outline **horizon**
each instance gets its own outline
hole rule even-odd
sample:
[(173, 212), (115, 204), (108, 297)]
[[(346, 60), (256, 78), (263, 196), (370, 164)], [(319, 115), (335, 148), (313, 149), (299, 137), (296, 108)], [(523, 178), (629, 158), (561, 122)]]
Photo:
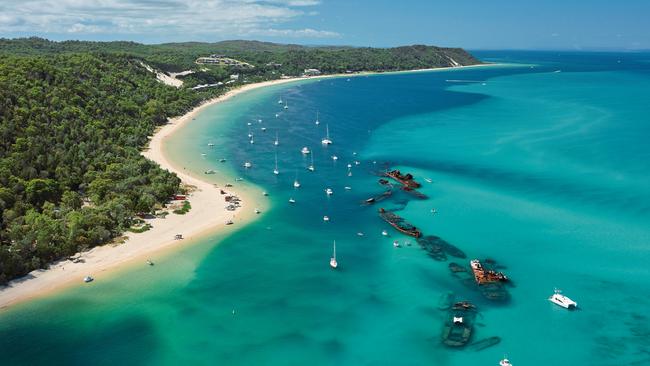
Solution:
[(187, 0), (107, 0), (100, 4), (88, 5), (72, 0), (27, 0), (19, 4), (0, 4), (0, 38), (38, 37), (56, 41), (74, 40), (87, 41), (130, 41), (146, 44), (177, 43), (194, 41), (211, 43), (226, 40), (256, 40), (274, 43), (308, 45), (342, 45), (356, 47), (393, 47), (401, 45), (423, 44), (444, 47), (458, 47), (470, 50), (529, 50), (644, 51), (650, 49), (650, 28), (643, 15), (650, 13), (650, 4), (639, 0), (632, 0), (622, 6), (601, 0), (592, 1), (587, 9), (580, 0), (543, 3), (506, 1), (479, 8), (469, 0), (463, 0), (453, 3), (407, 0), (397, 9), (392, 5), (363, 1), (349, 3), (338, 0)]

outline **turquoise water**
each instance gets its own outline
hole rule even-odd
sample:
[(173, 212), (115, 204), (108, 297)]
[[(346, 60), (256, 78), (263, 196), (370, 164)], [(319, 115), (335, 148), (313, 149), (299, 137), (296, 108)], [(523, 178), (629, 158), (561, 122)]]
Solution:
[[(319, 80), (256, 90), (206, 110), (168, 145), (178, 163), (196, 172), (212, 169), (239, 177), (268, 192), (271, 208), (259, 220), (224, 240), (209, 239), (156, 262), (155, 268), (134, 268), (93, 284), (20, 306), (0, 314), (0, 364), (121, 364), (328, 365), (495, 365), (506, 354), (515, 365), (571, 364), (578, 365), (650, 365), (650, 270), (650, 175), (649, 120), (650, 54), (484, 52), (477, 55), (488, 60), (520, 64), (515, 66)], [(498, 335), (502, 343), (482, 351), (446, 349), (439, 340), (446, 313), (438, 309), (440, 297), (449, 291), (476, 304), (480, 311), (472, 340)], [(449, 274), (448, 262), (463, 263), (474, 258), (495, 258), (514, 281), (508, 302), (493, 303)], [(466, 252), (469, 258), (434, 261), (416, 245), (394, 248), (391, 242), (409, 240), (388, 228), (375, 214), (380, 206), (401, 210), (397, 212), (429, 235), (437, 235)], [(388, 163), (416, 176), (429, 200), (415, 200), (402, 192), (375, 206), (360, 206), (362, 200), (383, 191), (374, 174)], [(545, 300), (557, 286), (579, 303), (580, 311), (568, 312)], [(341, 267), (335, 272), (327, 266), (334, 238)], [(304, 145), (313, 150), (316, 172), (304, 169), (311, 161), (299, 153)], [(323, 149), (320, 143), (327, 122), (334, 145)], [(281, 175), (272, 175), (276, 149)], [(291, 185), (296, 176), (303, 185), (296, 191)], [(256, 144), (248, 143), (248, 121)], [(277, 102), (279, 97), (290, 103), (286, 111)], [(249, 171), (241, 166), (246, 160), (254, 165)], [(328, 198), (323, 189), (332, 187), (334, 195)], [(272, 145), (277, 130), (281, 146)], [(352, 163), (352, 177), (347, 176), (347, 163)], [(385, 228), (392, 234), (388, 239), (380, 234)], [(313, 124), (318, 109), (321, 125)]]

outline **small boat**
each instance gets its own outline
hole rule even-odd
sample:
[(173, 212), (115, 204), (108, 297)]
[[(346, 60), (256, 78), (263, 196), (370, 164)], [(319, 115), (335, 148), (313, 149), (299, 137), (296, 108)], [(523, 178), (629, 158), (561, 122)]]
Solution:
[(329, 133), (329, 129), (327, 124), (326, 127), (326, 137), (321, 140), (322, 144), (326, 146), (332, 144), (332, 140), (330, 138)]
[(425, 181), (429, 183), (432, 183), (433, 182), (432, 179), (428, 178), (424, 178)]
[(295, 199), (291, 198), (290, 198), (288, 202), (292, 204), (296, 202)]
[(381, 236), (389, 236), (388, 232), (386, 230), (382, 230), (381, 234), (383, 235)]
[(281, 100), (280, 98), (277, 103), (280, 104), (284, 103), (283, 102), (282, 98)]
[(325, 191), (328, 196), (333, 194), (333, 190), (331, 188), (327, 188), (326, 190), (325, 188)]
[(209, 147), (214, 147), (215, 145), (215, 144), (211, 142), (206, 145)]
[(301, 186), (298, 180), (294, 180), (293, 187), (295, 188), (299, 188)]
[(364, 233), (362, 232), (357, 232), (357, 236), (361, 236), (359, 237), (364, 236)]
[(332, 157), (332, 161), (333, 159), (334, 161), (338, 160), (338, 157), (336, 155), (332, 155), (331, 159)]
[(248, 121), (247, 126), (251, 126), (252, 124), (253, 123), (249, 122)]
[(333, 254), (330, 260), (330, 267), (334, 269), (335, 269), (339, 266), (338, 265), (336, 258), (336, 245), (334, 240), (333, 245)]
[(258, 119), (258, 123), (262, 123), (262, 119)]
[(327, 222), (330, 221), (330, 220), (329, 216), (323, 216), (323, 221)]
[(315, 124), (318, 125), (320, 124), (319, 117), (319, 111), (317, 111), (316, 120), (315, 119)]
[(352, 188), (348, 186), (345, 186), (344, 189), (347, 190), (351, 190)]
[(201, 156), (205, 156), (208, 154), (205, 153), (201, 153)]
[(349, 169), (353, 167), (352, 166), (349, 162), (347, 165), (348, 170)]
[(243, 181), (243, 178), (239, 177), (234, 180), (238, 182), (240, 181)]
[(235, 223), (231, 220), (229, 220), (225, 222), (225, 225), (231, 225)]
[(266, 127), (261, 127), (261, 131), (265, 132), (267, 130)]
[(219, 161), (219, 162), (224, 163), (227, 161), (225, 158), (221, 158)]
[(247, 162), (244, 163), (244, 167), (246, 168), (250, 168), (252, 167), (252, 163), (247, 161)]
[(549, 297), (549, 301), (550, 301), (560, 306), (571, 310), (577, 308), (577, 303), (561, 293), (561, 290), (557, 289), (555, 289), (553, 295)]
[(85, 276), (83, 280), (86, 284), (87, 283), (94, 281), (94, 278), (90, 276), (86, 276), (86, 278)]
[(499, 363), (500, 366), (512, 366), (512, 364), (507, 358), (503, 358), (505, 359), (502, 359)]
[(359, 165), (362, 163), (359, 161), (354, 161), (355, 165)]
[(217, 173), (215, 171), (210, 169), (211, 170), (207, 170), (203, 173), (205, 174), (209, 174), (208, 175)]
[(268, 194), (265, 190), (263, 193), (262, 191), (263, 196), (268, 196)]
[(304, 155), (310, 154), (310, 151), (308, 147), (304, 147), (301, 149), (301, 153)]
[(153, 266), (155, 264), (149, 259), (146, 261), (149, 266)]
[(393, 242), (393, 246), (396, 248), (399, 248), (400, 246), (399, 242), (400, 241), (396, 240)]
[(278, 146), (279, 144), (278, 134), (276, 131), (276, 138), (274, 142), (274, 146)]
[(276, 113), (275, 116), (277, 119), (279, 117), (279, 113)]
[(256, 214), (260, 214), (262, 212), (258, 209), (256, 207), (254, 211)]
[(307, 167), (307, 171), (308, 170), (312, 172), (316, 171), (315, 170), (313, 154), (311, 154), (311, 164)]

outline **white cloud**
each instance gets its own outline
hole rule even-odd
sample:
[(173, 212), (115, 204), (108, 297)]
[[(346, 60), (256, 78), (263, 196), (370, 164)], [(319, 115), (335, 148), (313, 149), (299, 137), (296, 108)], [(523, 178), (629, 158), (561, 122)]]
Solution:
[(17, 0), (15, 1), (0, 1), (0, 32), (17, 33), (59, 34), (63, 33), (121, 35), (148, 35), (181, 37), (189, 40), (201, 36), (214, 38), (251, 35), (262, 35), (272, 37), (318, 38), (338, 38), (338, 33), (326, 30), (302, 29), (281, 29), (282, 25), (309, 15), (309, 9), (321, 3), (316, 0), (64, 0)]

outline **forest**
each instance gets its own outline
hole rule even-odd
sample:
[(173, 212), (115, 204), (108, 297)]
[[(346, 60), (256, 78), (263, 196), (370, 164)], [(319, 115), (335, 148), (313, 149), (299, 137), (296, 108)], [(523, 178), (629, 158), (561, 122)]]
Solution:
[[(463, 50), (423, 46), (411, 46), (387, 49), (340, 47), (310, 47), (247, 41), (230, 41), (215, 43), (187, 43), (147, 45), (130, 42), (55, 42), (39, 38), (0, 39), (0, 204), (0, 284), (92, 247), (106, 243), (119, 236), (132, 225), (137, 214), (154, 212), (181, 190), (179, 178), (143, 157), (140, 153), (157, 127), (165, 123), (171, 117), (181, 115), (200, 103), (225, 91), (223, 87), (196, 91), (189, 88), (201, 83), (225, 80), (232, 73), (242, 73), (246, 77), (238, 82), (274, 79), (283, 75), (298, 75), (306, 68), (317, 68), (326, 73), (365, 71), (391, 71), (451, 65), (450, 58), (463, 65), (481, 63)], [(196, 58), (215, 53), (224, 54), (255, 65), (253, 69), (243, 70), (231, 67), (195, 65)], [(167, 73), (191, 69), (194, 73), (186, 76), (184, 85), (178, 89), (160, 82), (143, 66), (143, 62)]]

